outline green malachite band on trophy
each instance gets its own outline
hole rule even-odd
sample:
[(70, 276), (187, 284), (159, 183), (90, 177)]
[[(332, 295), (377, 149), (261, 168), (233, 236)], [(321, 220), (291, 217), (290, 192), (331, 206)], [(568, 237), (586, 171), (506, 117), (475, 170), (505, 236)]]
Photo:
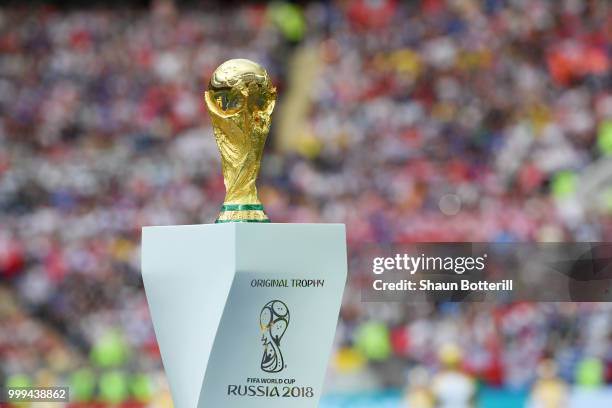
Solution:
[(242, 222), (269, 223), (270, 221), (266, 216), (264, 212), (264, 208), (262, 204), (224, 204), (221, 209), (221, 212), (215, 223)]
[(235, 223), (239, 222), (256, 223), (268, 223), (272, 222), (268, 219), (263, 219), (261, 220), (216, 220), (215, 223)]
[(264, 209), (263, 205), (261, 204), (226, 204), (222, 206), (221, 211), (263, 211)]

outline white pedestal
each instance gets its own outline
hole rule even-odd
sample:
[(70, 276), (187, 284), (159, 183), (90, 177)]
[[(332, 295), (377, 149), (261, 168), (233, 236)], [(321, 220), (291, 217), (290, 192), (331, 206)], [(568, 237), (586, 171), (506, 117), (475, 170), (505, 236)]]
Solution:
[(256, 408), (317, 407), (330, 354), (346, 278), (347, 266), (345, 227), (339, 224), (283, 224), (229, 223), (208, 225), (149, 227), (143, 229), (142, 270), (145, 289), (164, 366), (176, 408)]

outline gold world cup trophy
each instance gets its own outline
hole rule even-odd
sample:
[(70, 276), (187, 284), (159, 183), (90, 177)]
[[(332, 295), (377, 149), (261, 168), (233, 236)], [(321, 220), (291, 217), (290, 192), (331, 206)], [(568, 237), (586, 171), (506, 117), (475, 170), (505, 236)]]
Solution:
[(226, 193), (221, 212), (215, 223), (234, 222), (270, 222), (258, 197), (256, 181), (259, 172), (263, 149), (271, 124), (271, 115), (275, 105), (276, 91), (266, 71), (258, 63), (245, 59), (232, 59), (221, 64), (214, 72), (205, 93), (205, 100), (211, 119), (217, 145), (221, 154), (222, 168)]
[[(275, 103), (276, 91), (266, 71), (259, 64), (243, 59), (233, 59), (222, 64), (214, 72), (204, 95), (221, 158), (226, 195), (216, 223), (235, 223), (227, 225), (155, 226), (143, 228), (142, 251), (142, 277), (175, 408), (317, 408), (322, 394), (325, 373), (335, 334), (347, 273), (346, 231), (343, 224), (270, 224), (257, 194), (256, 181)], [(291, 377), (293, 386), (283, 388), (278, 384), (264, 384), (255, 395), (250, 392), (252, 385), (246, 379), (281, 374)], [(316, 333), (317, 342), (299, 333)], [(292, 398), (281, 398), (288, 389)]]

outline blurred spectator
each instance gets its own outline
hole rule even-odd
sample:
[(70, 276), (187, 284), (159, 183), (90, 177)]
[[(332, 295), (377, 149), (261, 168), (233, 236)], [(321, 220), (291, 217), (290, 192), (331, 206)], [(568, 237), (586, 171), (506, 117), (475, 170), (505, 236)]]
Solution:
[(429, 376), (427, 370), (422, 367), (415, 367), (410, 371), (408, 381), (408, 387), (406, 395), (406, 407), (411, 408), (434, 408), (434, 398), (429, 387)]
[(557, 375), (557, 369), (553, 361), (548, 360), (541, 363), (538, 369), (538, 379), (534, 386), (532, 394), (532, 408), (562, 408), (568, 406), (569, 393), (566, 385)]
[(439, 359), (443, 369), (433, 377), (432, 384), (432, 389), (436, 402), (436, 406), (443, 408), (466, 408), (474, 406), (475, 390), (475, 381), (460, 369), (460, 365), (462, 357), (459, 347), (453, 344), (446, 344), (441, 349), (439, 353)]

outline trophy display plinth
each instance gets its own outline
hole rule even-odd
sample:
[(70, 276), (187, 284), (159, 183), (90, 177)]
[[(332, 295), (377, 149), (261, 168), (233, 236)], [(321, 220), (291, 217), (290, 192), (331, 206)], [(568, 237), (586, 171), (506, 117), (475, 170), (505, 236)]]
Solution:
[(346, 278), (347, 266), (345, 227), (340, 224), (221, 223), (186, 226), (148, 227), (143, 229), (142, 258), (142, 271), (146, 294), (165, 369), (176, 408), (199, 408), (317, 407), (333, 340)]

